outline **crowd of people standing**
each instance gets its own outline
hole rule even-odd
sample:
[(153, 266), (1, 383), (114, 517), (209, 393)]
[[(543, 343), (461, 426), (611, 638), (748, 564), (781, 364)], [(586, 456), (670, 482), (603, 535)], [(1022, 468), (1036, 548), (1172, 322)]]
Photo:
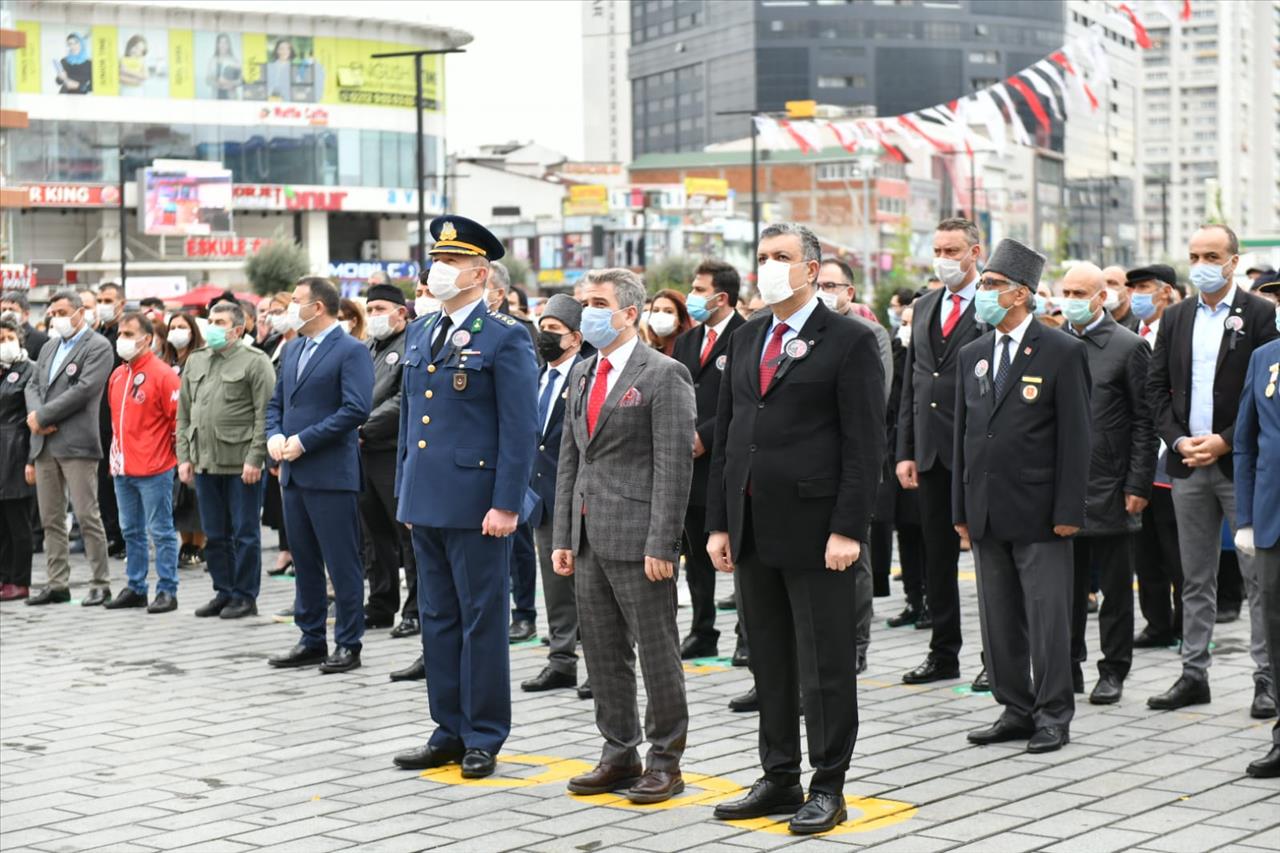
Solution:
[[(452, 215), (432, 222), (432, 263), (413, 295), (374, 279), (360, 300), (344, 298), (331, 280), (312, 276), (254, 306), (227, 292), (198, 314), (172, 313), (154, 299), (127, 306), (120, 286), (56, 292), (37, 331), (22, 293), (5, 294), (0, 309), (0, 598), (39, 606), (71, 600), (69, 508), (93, 577), (80, 605), (175, 611), (181, 566), (206, 564), (213, 595), (194, 615), (235, 619), (257, 615), (265, 523), (280, 535), (272, 574), (293, 573), (298, 641), (269, 664), (332, 673), (358, 668), (366, 628), (422, 638), (421, 654), (392, 680), (426, 679), (435, 731), (423, 747), (395, 756), (396, 765), (419, 770), (458, 761), (465, 777), (489, 776), (512, 725), (507, 645), (537, 636), (536, 586), (543, 592), (548, 663), (522, 690), (573, 689), (593, 700), (604, 745), (598, 767), (568, 782), (577, 795), (622, 791), (635, 803), (658, 803), (680, 792), (688, 725), (681, 660), (719, 656), (718, 611), (735, 611), (733, 664), (750, 668), (755, 686), (729, 708), (760, 713), (762, 776), (745, 798), (716, 807), (722, 820), (790, 813), (794, 833), (822, 832), (845, 819), (842, 787), (858, 731), (855, 675), (867, 668), (873, 597), (888, 595), (895, 533), (906, 607), (887, 624), (929, 631), (928, 655), (901, 679), (914, 685), (961, 678), (960, 552), (975, 553), (983, 657), (972, 688), (992, 692), (1003, 713), (970, 742), (1026, 741), (1030, 753), (1066, 747), (1077, 696), (1085, 694), (1086, 618), (1099, 600), (1100, 654), (1089, 703), (1120, 703), (1136, 649), (1180, 646), (1182, 676), (1145, 704), (1166, 711), (1208, 702), (1213, 627), (1247, 606), (1254, 673), (1253, 718), (1275, 718), (1280, 636), (1280, 405), (1280, 277), (1251, 269), (1251, 289), (1236, 283), (1239, 241), (1227, 226), (1204, 225), (1189, 240), (1191, 292), (1166, 265), (1126, 269), (1077, 263), (1057, 282), (1044, 281), (1045, 257), (1012, 239), (985, 252), (976, 225), (958, 217), (938, 223), (930, 282), (890, 295), (887, 330), (858, 298), (853, 270), (803, 226), (780, 222), (761, 231), (752, 299), (731, 264), (704, 260), (688, 288), (649, 294), (629, 269), (591, 270), (574, 290), (532, 306), (501, 264), (503, 246), (483, 225)], [(689, 633), (678, 634), (676, 582), (683, 564), (693, 613)], [(1280, 725), (1270, 753), (1247, 767), (1251, 776), (1280, 776)], [(800, 715), (806, 716), (812, 782), (801, 789)], [(30, 564), (41, 541), (48, 582), (33, 592)], [(127, 587), (111, 594), (111, 556), (124, 556)], [(716, 572), (733, 573), (734, 596), (716, 601)], [(636, 660), (649, 696), (647, 716), (638, 714)], [(1135, 627), (1134, 575), (1145, 628)], [(579, 648), (591, 679), (579, 681)]]

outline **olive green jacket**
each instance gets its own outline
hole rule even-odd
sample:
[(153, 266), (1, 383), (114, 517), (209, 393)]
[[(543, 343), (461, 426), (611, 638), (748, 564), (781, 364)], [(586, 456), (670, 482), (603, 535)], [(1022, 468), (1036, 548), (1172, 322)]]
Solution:
[(266, 464), (265, 414), (276, 380), (274, 369), (268, 357), (261, 350), (236, 345), (217, 353), (206, 347), (191, 353), (182, 372), (178, 411), (177, 452), (179, 463), (192, 463), (196, 473), (240, 475), (245, 464), (261, 468)]

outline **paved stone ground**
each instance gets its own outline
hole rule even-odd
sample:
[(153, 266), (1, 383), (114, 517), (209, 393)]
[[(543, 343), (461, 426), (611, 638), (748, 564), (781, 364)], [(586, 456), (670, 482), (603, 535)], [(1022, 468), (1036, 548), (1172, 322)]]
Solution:
[[(393, 753), (419, 744), (431, 730), (422, 683), (388, 684), (386, 673), (413, 660), (414, 640), (392, 640), (381, 629), (366, 637), (363, 669), (342, 676), (268, 669), (265, 658), (295, 642), (295, 628), (263, 616), (234, 624), (191, 617), (210, 592), (203, 572), (183, 570), (179, 612), (165, 615), (6, 604), (0, 612), (0, 850), (135, 851), (359, 850), (374, 853), (436, 849), (472, 851), (747, 850), (803, 845), (805, 850), (862, 848), (880, 851), (1245, 851), (1280, 850), (1280, 782), (1246, 778), (1243, 767), (1266, 749), (1270, 724), (1248, 718), (1251, 687), (1244, 621), (1222, 627), (1213, 674), (1214, 703), (1183, 713), (1150, 713), (1144, 699), (1170, 685), (1179, 669), (1174, 650), (1140, 650), (1122, 703), (1109, 709), (1080, 705), (1068, 748), (1047, 756), (1030, 756), (1016, 746), (970, 747), (963, 734), (997, 717), (995, 703), (956, 682), (930, 688), (902, 686), (899, 674), (923, 658), (925, 632), (885, 628), (883, 620), (901, 607), (901, 594), (878, 600), (869, 671), (860, 684), (861, 729), (845, 793), (856, 799), (841, 833), (804, 840), (764, 827), (729, 825), (711, 819), (711, 804), (757, 776), (756, 717), (728, 712), (726, 700), (748, 688), (749, 674), (719, 661), (700, 661), (687, 675), (692, 723), (684, 770), (693, 785), (672, 807), (629, 807), (607, 797), (583, 801), (566, 794), (563, 779), (594, 762), (600, 748), (590, 705), (567, 691), (530, 695), (515, 686), (541, 668), (545, 651), (536, 641), (511, 651), (515, 728), (496, 778), (464, 786), (454, 770), (426, 778), (391, 767)], [(965, 675), (976, 673), (978, 652), (975, 586), (964, 558)], [(265, 615), (291, 603), (291, 581), (265, 578), (261, 609)], [(89, 575), (82, 559), (72, 572), (78, 582)], [(115, 588), (122, 586), (123, 564), (114, 561)], [(721, 614), (720, 628), (732, 632), (732, 614)], [(1091, 620), (1091, 650), (1097, 650), (1096, 620)]]

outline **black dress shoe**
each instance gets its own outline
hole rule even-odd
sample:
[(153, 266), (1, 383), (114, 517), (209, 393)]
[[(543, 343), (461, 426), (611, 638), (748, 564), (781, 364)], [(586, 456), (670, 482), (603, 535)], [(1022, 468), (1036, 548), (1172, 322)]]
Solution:
[(887, 627), (894, 628), (915, 624), (920, 614), (916, 608), (908, 604), (900, 614), (890, 618), (886, 621)]
[(1256, 682), (1254, 695), (1250, 711), (1250, 716), (1255, 719), (1269, 719), (1277, 716), (1277, 709), (1276, 702), (1273, 696), (1273, 690), (1269, 684)]
[(327, 656), (327, 649), (322, 646), (314, 647), (299, 643), (287, 652), (269, 657), (268, 662), (270, 666), (278, 668), (294, 668), (314, 665), (324, 662)]
[(194, 615), (197, 617), (205, 618), (218, 616), (222, 611), (232, 603), (232, 599), (229, 595), (218, 594), (208, 602), (194, 611)]
[(496, 760), (493, 754), (481, 749), (466, 749), (461, 762), (461, 774), (463, 778), (471, 779), (488, 777), (494, 773), (496, 768)]
[(731, 662), (733, 667), (745, 667), (749, 666), (750, 660), (748, 647), (739, 639), (736, 644)]
[(255, 600), (246, 597), (238, 597), (221, 611), (220, 618), (231, 620), (259, 614)]
[(865, 652), (860, 651), (856, 653), (855, 674), (861, 674), (865, 672), (868, 666), (867, 657)]
[(699, 658), (708, 658), (718, 656), (718, 646), (715, 641), (710, 641), (690, 635), (682, 641), (680, 649), (681, 660), (689, 660)]
[(971, 684), (971, 693), (990, 693), (992, 689), (988, 671), (984, 666), (980, 671)]
[(1211, 694), (1208, 682), (1195, 679), (1182, 675), (1169, 690), (1164, 693), (1149, 698), (1147, 702), (1148, 707), (1155, 710), (1174, 710), (1191, 705), (1200, 704), (1208, 704), (1211, 700)]
[(1111, 674), (1103, 673), (1089, 696), (1089, 704), (1100, 705), (1108, 705), (1118, 703), (1122, 695), (1122, 680)]
[(718, 610), (727, 611), (732, 611), (736, 610), (736, 599), (732, 596), (727, 597), (716, 600), (716, 606)]
[(718, 804), (714, 810), (714, 817), (721, 820), (741, 820), (758, 818), (776, 814), (794, 814), (804, 803), (804, 792), (799, 784), (787, 786), (777, 784), (765, 778), (761, 778), (755, 782), (746, 796), (737, 800)]
[(111, 610), (133, 608), (146, 608), (148, 604), (146, 595), (126, 586), (119, 595), (112, 600), (107, 602), (103, 605), (105, 609)]
[(546, 665), (538, 675), (521, 683), (521, 689), (526, 692), (540, 692), (560, 688), (571, 688), (576, 686), (577, 682), (575, 675), (556, 670)]
[(86, 607), (104, 605), (111, 600), (112, 596), (110, 589), (106, 587), (94, 587), (81, 601), (81, 606)]
[(413, 664), (403, 669), (391, 672), (389, 676), (390, 681), (395, 682), (404, 681), (425, 680), (426, 676), (425, 671), (425, 665), (423, 656), (419, 655)]
[(282, 566), (274, 566), (266, 572), (270, 576), (281, 576), (286, 574), (293, 565), (293, 561), (291, 559)]
[(902, 682), (909, 684), (920, 684), (959, 678), (960, 674), (958, 664), (943, 664), (930, 654), (923, 663), (914, 669), (909, 671), (902, 676)]
[(430, 769), (461, 761), (463, 755), (462, 748), (450, 749), (433, 746), (429, 744), (417, 749), (397, 754), (393, 760), (394, 764), (403, 769), (419, 770)]
[(967, 738), (969, 742), (978, 745), (987, 745), (1017, 740), (1027, 740), (1036, 733), (1032, 726), (1021, 726), (1011, 723), (1002, 717), (988, 728), (968, 732)]
[(1038, 728), (1029, 740), (1026, 751), (1035, 754), (1057, 751), (1069, 743), (1069, 732), (1066, 726), (1048, 726), (1046, 727)]
[(153, 614), (171, 612), (177, 609), (178, 603), (176, 596), (166, 591), (158, 591), (153, 601), (147, 607), (147, 612)]
[(1271, 778), (1280, 777), (1280, 745), (1274, 745), (1266, 756), (1249, 764), (1246, 771), (1249, 776), (1255, 778)]
[(927, 604), (921, 608), (921, 610), (915, 622), (915, 630), (930, 630), (933, 626), (933, 619), (932, 614)]
[(394, 616), (377, 611), (373, 611), (365, 610), (364, 620), (366, 629), (373, 629), (390, 628), (394, 626), (395, 622)]
[(1081, 667), (1077, 665), (1073, 665), (1072, 674), (1072, 679), (1073, 693), (1080, 695), (1084, 693), (1084, 677)]
[(1239, 618), (1240, 612), (1240, 605), (1224, 607), (1218, 609), (1215, 620), (1216, 624), (1225, 624), (1233, 622)]
[(791, 833), (804, 835), (821, 833), (831, 830), (847, 819), (847, 808), (843, 797), (832, 793), (814, 791), (810, 793), (809, 798), (790, 821), (787, 827)]
[(417, 617), (404, 617), (389, 633), (392, 638), (401, 638), (421, 635), (421, 630), (420, 623)]
[(337, 646), (332, 654), (327, 657), (319, 666), (319, 671), (324, 674), (339, 673), (353, 670), (361, 666), (360, 651), (341, 646)]
[(728, 706), (731, 711), (743, 713), (754, 712), (759, 712), (759, 703), (756, 689), (753, 686), (748, 692), (739, 696), (733, 698), (729, 701)]
[(1170, 635), (1158, 635), (1151, 632), (1149, 628), (1145, 628), (1135, 639), (1133, 644), (1135, 648), (1166, 648), (1175, 644), (1177, 640)]
[(577, 687), (576, 692), (577, 697), (581, 700), (589, 700), (593, 699), (593, 692), (588, 678), (582, 684)]
[(126, 543), (123, 541), (116, 541), (108, 544), (108, 548), (107, 553), (110, 558), (116, 558), (123, 559), (127, 553)]
[(26, 604), (30, 606), (37, 606), (55, 603), (65, 603), (70, 601), (70, 594), (69, 590), (64, 588), (58, 589), (50, 587), (46, 587), (34, 595), (27, 598)]
[(517, 643), (527, 641), (533, 638), (536, 634), (536, 628), (534, 622), (527, 620), (516, 620), (511, 623), (508, 636), (510, 643)]

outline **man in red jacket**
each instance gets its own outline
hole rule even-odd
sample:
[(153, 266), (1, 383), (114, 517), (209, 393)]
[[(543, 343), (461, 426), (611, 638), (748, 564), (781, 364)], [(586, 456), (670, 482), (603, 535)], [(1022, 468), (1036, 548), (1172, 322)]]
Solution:
[[(127, 547), (126, 568), (128, 587), (107, 605), (111, 610), (145, 606), (150, 614), (176, 610), (178, 539), (174, 524), (172, 500), (176, 464), (175, 437), (180, 380), (174, 370), (152, 353), (153, 327), (149, 317), (140, 313), (127, 313), (119, 321), (116, 350), (123, 363), (114, 370), (109, 379), (108, 394), (112, 425), (112, 438), (108, 459), (119, 509), (120, 523)], [(147, 600), (148, 534), (156, 554), (157, 594), (149, 606)]]

